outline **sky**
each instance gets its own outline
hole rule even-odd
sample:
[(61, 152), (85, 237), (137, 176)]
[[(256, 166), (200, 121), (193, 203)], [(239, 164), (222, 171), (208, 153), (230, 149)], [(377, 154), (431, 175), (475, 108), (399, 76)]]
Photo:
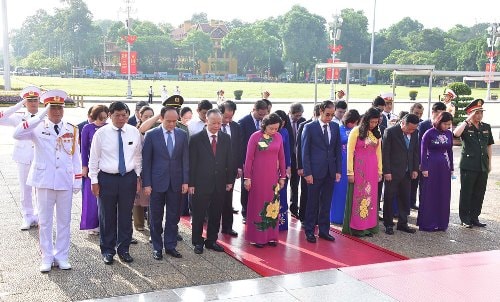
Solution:
[[(423, 24), (425, 28), (432, 28), (437, 27), (446, 31), (458, 23), (468, 27), (478, 23), (500, 22), (500, 0), (476, 0), (463, 4), (457, 1), (443, 0), (249, 0), (188, 0), (180, 1), (144, 0), (85, 0), (96, 21), (102, 19), (125, 20), (127, 16), (126, 11), (128, 1), (131, 8), (131, 18), (143, 20), (149, 20), (155, 23), (169, 23), (176, 27), (185, 20), (189, 20), (194, 13), (206, 13), (209, 19), (215, 19), (227, 21), (238, 19), (248, 22), (274, 17), (285, 14), (295, 4), (305, 7), (309, 12), (323, 16), (328, 22), (332, 20), (332, 16), (345, 8), (351, 8), (357, 11), (362, 9), (369, 22), (369, 31), (373, 27), (374, 3), (376, 3), (375, 31), (386, 28), (408, 16)], [(8, 21), (9, 31), (20, 27), (27, 16), (31, 16), (39, 9), (44, 9), (52, 15), (54, 7), (62, 7), (61, 0), (2, 0), (7, 2)]]

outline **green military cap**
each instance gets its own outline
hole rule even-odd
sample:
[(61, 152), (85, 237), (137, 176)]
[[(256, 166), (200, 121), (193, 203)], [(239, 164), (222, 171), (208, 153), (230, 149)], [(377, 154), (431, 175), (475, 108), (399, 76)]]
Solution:
[(476, 111), (484, 111), (483, 107), (484, 101), (483, 99), (476, 99), (470, 103), (465, 109), (465, 110), (468, 115)]
[(164, 106), (168, 106), (180, 108), (183, 105), (184, 101), (183, 97), (179, 95), (173, 95), (168, 98), (161, 104)]

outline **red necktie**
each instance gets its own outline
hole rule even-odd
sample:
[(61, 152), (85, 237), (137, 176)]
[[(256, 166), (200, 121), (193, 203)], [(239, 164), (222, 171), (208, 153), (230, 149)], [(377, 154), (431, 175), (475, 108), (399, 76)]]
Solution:
[(214, 156), (216, 155), (216, 147), (217, 143), (216, 139), (216, 135), (212, 135), (211, 138), (212, 136), (212, 140), (211, 145)]

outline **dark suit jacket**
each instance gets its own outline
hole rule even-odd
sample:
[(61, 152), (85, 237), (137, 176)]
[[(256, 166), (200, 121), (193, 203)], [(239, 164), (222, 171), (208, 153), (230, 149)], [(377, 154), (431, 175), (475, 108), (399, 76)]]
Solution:
[(395, 125), (395, 126), (387, 128), (384, 133), (382, 148), (382, 152), (383, 174), (392, 174), (392, 178), (403, 178), (407, 170), (410, 172), (414, 171), (418, 171), (419, 167), (420, 149), (417, 130), (411, 135), (409, 148), (406, 147), (406, 144), (400, 124)]
[(227, 184), (232, 184), (234, 180), (234, 174), (233, 161), (231, 147), (231, 139), (228, 135), (219, 130), (217, 141), (216, 156), (213, 154), (210, 141), (206, 129), (191, 136), (189, 150), (189, 160), (190, 166), (189, 187), (195, 187), (195, 193), (206, 194), (210, 194), (216, 191), (220, 191), (224, 192)]
[(323, 137), (323, 130), (318, 120), (305, 125), (302, 135), (302, 161), (304, 172), (304, 176), (312, 175), (315, 178), (323, 178), (329, 175), (334, 178), (336, 173), (341, 173), (341, 164), (342, 160), (341, 153), (341, 148), (340, 133), (338, 124), (331, 122), (329, 124), (331, 134), (330, 143), (328, 146)]
[(236, 177), (237, 171), (238, 168), (242, 169), (242, 164), (243, 160), (241, 159), (242, 151), (241, 152), (242, 144), (242, 131), (240, 125), (236, 122), (232, 121), (229, 123), (231, 134), (231, 142), (233, 162), (234, 177)]
[[(293, 128), (290, 119), (289, 115), (288, 117), (288, 121), (285, 128), (286, 128), (289, 134), (290, 151), (290, 155), (293, 161), (294, 160), (296, 159), (296, 140), (293, 134)], [(299, 129), (301, 123), (305, 121), (305, 120), (306, 119), (301, 117), (297, 122), (297, 137), (299, 137), (298, 129)]]
[(174, 192), (181, 191), (181, 184), (189, 184), (189, 161), (188, 140), (186, 132), (178, 128), (174, 129), (175, 144), (172, 157), (170, 157), (167, 148), (162, 126), (161, 125), (146, 132), (144, 144), (142, 152), (143, 160), (143, 168), (142, 173), (143, 183), (143, 187), (151, 186), (153, 191), (158, 192), (167, 192), (170, 183)]
[(135, 114), (133, 114), (133, 116), (129, 118), (128, 123), (129, 124), (133, 126), (136, 126), (138, 121), (137, 122), (137, 118)]
[(244, 161), (246, 158), (246, 154), (248, 142), (252, 134), (259, 129), (256, 129), (255, 123), (251, 114), (251, 113), (242, 118), (238, 122), (241, 128), (242, 137), (241, 139), (242, 143), (240, 151), (241, 155), (240, 159), (241, 161), (241, 166), (243, 165)]
[(302, 139), (301, 139), (303, 131), (305, 125), (313, 121), (310, 118), (309, 120), (302, 122), (299, 126), (297, 132), (296, 151), (296, 157), (297, 169), (303, 169), (302, 158)]

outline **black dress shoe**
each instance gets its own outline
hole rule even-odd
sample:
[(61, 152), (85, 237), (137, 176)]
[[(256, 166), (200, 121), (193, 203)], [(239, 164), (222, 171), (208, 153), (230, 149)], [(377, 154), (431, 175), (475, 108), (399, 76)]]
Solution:
[(477, 220), (476, 221), (472, 221), (472, 225), (474, 226), (481, 227), (486, 227), (486, 224), (484, 223), (482, 223)]
[(177, 241), (183, 241), (183, 237), (179, 234), (177, 234), (177, 238), (176, 236)]
[(255, 243), (251, 243), (251, 245), (257, 248), (263, 248), (264, 246), (264, 244)]
[(388, 235), (392, 235), (394, 234), (393, 227), (386, 227), (385, 229), (385, 233)]
[(182, 256), (175, 248), (173, 249), (165, 250), (165, 253), (171, 255), (173, 257), (178, 258), (182, 258)]
[(270, 241), (269, 240), (268, 245), (272, 247), (277, 247), (278, 243), (275, 241)]
[(291, 217), (295, 218), (296, 219), (300, 219), (299, 214), (296, 212), (291, 212)]
[(316, 241), (316, 236), (315, 238), (314, 234), (306, 234), (306, 240), (311, 243), (315, 243)]
[(130, 244), (138, 244), (138, 240), (134, 238), (132, 238), (130, 242)]
[(319, 237), (320, 238), (324, 239), (328, 241), (333, 241), (331, 242), (335, 241), (335, 239), (332, 235), (328, 234), (321, 234), (320, 232)]
[(238, 233), (235, 231), (231, 229), (229, 230), (222, 230), (221, 233), (229, 235), (233, 237), (238, 237)]
[(134, 262), (133, 261), (134, 259), (133, 258), (128, 252), (124, 252), (126, 253), (118, 254), (118, 255), (121, 261), (128, 263)]
[(232, 211), (233, 214), (238, 214), (239, 212), (239, 211), (233, 208)]
[(415, 204), (413, 205), (411, 205), (410, 208), (414, 210), (418, 210), (420, 208)]
[(224, 248), (215, 242), (211, 243), (205, 242), (205, 246), (207, 249), (211, 249), (218, 252), (224, 252)]
[(113, 264), (114, 260), (113, 255), (111, 254), (104, 254), (103, 256), (103, 260), (106, 265), (109, 265)]
[(153, 253), (153, 258), (156, 260), (162, 260), (163, 258), (162, 251), (154, 250)]
[(465, 228), (469, 228), (469, 229), (473, 227), (473, 225), (471, 224), (466, 223), (462, 222), (461, 225), (461, 226)]
[(397, 226), (397, 230), (398, 230), (408, 233), (412, 234), (416, 232), (416, 230), (412, 228), (411, 228), (407, 225), (399, 225)]
[(203, 252), (203, 244), (199, 244), (195, 245), (194, 249), (194, 253), (197, 254), (202, 254)]

